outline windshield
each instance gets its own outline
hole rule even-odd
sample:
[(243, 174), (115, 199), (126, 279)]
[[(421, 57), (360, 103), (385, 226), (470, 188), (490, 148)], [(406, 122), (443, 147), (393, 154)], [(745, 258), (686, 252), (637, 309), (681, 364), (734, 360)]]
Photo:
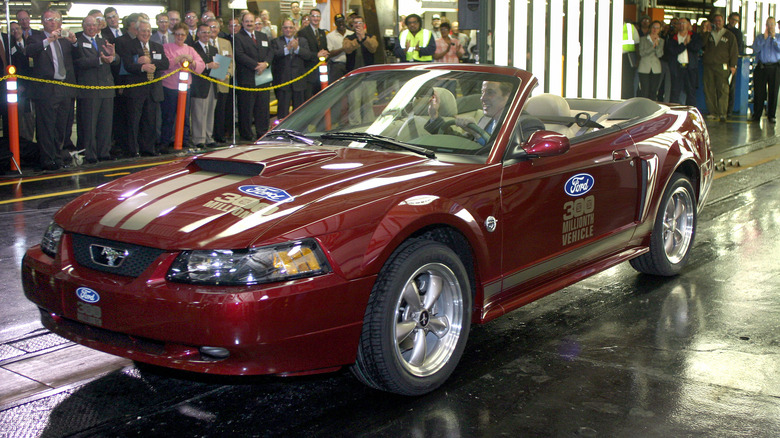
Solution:
[[(519, 78), (485, 73), (439, 70), (394, 70), (359, 74), (344, 79), (315, 96), (307, 105), (289, 116), (276, 128), (296, 131), (311, 138), (319, 138), (327, 133), (362, 133), (388, 137), (401, 142), (423, 147), (436, 153), (436, 157), (447, 154), (487, 156), (519, 84)], [(346, 146), (373, 148), (371, 141), (344, 141)], [(333, 144), (332, 137), (325, 135), (323, 141)]]

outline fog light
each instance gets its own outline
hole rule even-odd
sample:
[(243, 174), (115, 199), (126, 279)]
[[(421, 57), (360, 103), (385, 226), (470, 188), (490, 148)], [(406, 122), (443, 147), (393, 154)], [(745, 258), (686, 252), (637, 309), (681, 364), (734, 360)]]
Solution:
[(203, 346), (199, 348), (199, 352), (203, 355), (210, 356), (219, 359), (223, 359), (228, 358), (230, 354), (228, 350), (220, 347), (215, 347)]

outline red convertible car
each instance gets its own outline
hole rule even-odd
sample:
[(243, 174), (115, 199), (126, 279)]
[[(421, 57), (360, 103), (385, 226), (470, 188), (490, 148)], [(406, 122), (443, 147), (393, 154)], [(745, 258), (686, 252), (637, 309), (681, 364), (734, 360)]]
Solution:
[(197, 372), (238, 375), (264, 374), (293, 375), (332, 371), (348, 365), (359, 380), (374, 388), (407, 395), (424, 394), (442, 385), (456, 366), (466, 346), (470, 325), (485, 323), (545, 295), (627, 260), (641, 273), (676, 275), (688, 262), (698, 214), (712, 183), (713, 161), (706, 124), (696, 108), (662, 105), (640, 97), (622, 101), (572, 99), (541, 93), (531, 96), (537, 82), (529, 72), (507, 67), (402, 64), (359, 69), (317, 95), (254, 144), (223, 149), (152, 168), (108, 183), (74, 200), (58, 212), (39, 245), (29, 249), (23, 262), (22, 280), (26, 296), (40, 307), (43, 324), (54, 332), (83, 345), (142, 362)]

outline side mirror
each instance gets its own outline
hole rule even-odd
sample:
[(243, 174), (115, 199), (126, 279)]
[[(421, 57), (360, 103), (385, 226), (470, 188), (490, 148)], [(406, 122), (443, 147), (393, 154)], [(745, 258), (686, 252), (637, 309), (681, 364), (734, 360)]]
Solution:
[(528, 159), (557, 156), (565, 154), (570, 148), (570, 143), (569, 138), (561, 134), (551, 131), (536, 131), (530, 137), (523, 148), (519, 145), (515, 147), (512, 154), (512, 158), (521, 159)]

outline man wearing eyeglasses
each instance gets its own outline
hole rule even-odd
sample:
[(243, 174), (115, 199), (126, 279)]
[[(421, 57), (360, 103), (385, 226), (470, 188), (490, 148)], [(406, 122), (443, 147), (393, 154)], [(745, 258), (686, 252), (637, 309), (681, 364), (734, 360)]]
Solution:
[(115, 39), (123, 35), (123, 31), (119, 27), (119, 18), (117, 10), (113, 7), (107, 7), (103, 12), (106, 24), (106, 27), (101, 30), (102, 37), (111, 44), (115, 44)]
[(176, 10), (168, 10), (167, 14), (169, 21), (169, 30), (173, 33), (175, 28), (181, 21), (181, 19), (180, 12)]
[[(255, 29), (255, 16), (251, 13), (247, 12), (240, 17), (242, 29), (234, 35), (234, 50), (236, 66), (236, 81), (238, 86), (249, 88), (268, 87), (269, 83), (261, 83), (264, 72), (270, 67), (274, 55), (266, 34)], [(253, 91), (237, 90), (239, 129), (240, 138), (244, 141), (254, 141), (268, 130), (270, 117), (270, 91)], [(254, 120), (256, 134), (252, 133), (251, 125)]]
[(398, 41), (394, 48), (394, 55), (399, 58), (402, 62), (432, 62), (436, 47), (435, 40), (431, 31), (427, 29), (422, 29), (422, 20), (420, 16), (416, 14), (411, 14), (406, 17), (404, 22), (407, 28), (400, 33)]
[(24, 10), (17, 11), (16, 16), (22, 31), (23, 39), (25, 43), (30, 36), (41, 33), (41, 30), (31, 29), (31, 16), (28, 10)]
[[(290, 81), (306, 72), (305, 62), (314, 58), (314, 54), (310, 52), (306, 44), (302, 44), (299, 39), (295, 37), (295, 24), (289, 19), (282, 22), (282, 35), (271, 42), (274, 56), (273, 69), (273, 81), (276, 86)], [(309, 88), (309, 84), (304, 80), (300, 80), (274, 90), (278, 101), (277, 108), (277, 117), (280, 121), (288, 115), (291, 101), (294, 109), (303, 103), (305, 90)]]
[[(321, 11), (315, 8), (310, 11), (309, 18), (309, 25), (304, 27), (298, 31), (299, 43), (307, 48), (310, 53), (314, 54), (311, 59), (306, 61), (304, 65), (304, 72), (309, 70), (318, 64), (320, 58), (328, 58), (329, 56), (327, 37), (325, 31), (319, 28), (321, 20)], [(318, 71), (315, 70), (306, 77), (309, 86), (304, 92), (304, 99), (307, 100), (312, 96), (321, 90), (321, 85)]]
[(151, 37), (151, 41), (153, 41), (163, 45), (174, 42), (173, 33), (169, 28), (169, 19), (167, 13), (161, 13), (156, 16), (156, 23), (158, 27)]
[(73, 49), (76, 42), (76, 35), (70, 31), (64, 37), (61, 27), (62, 21), (60, 13), (50, 9), (45, 11), (42, 18), (43, 30), (42, 34), (33, 34), (28, 40), (26, 55), (33, 60), (32, 77), (54, 81), (55, 83), (47, 83), (35, 82), (31, 84), (30, 94), (37, 114), (36, 125), (37, 138), (40, 146), (40, 163), (43, 170), (55, 170), (71, 164), (72, 159), (69, 153), (63, 149), (66, 134), (69, 111), (74, 105), (75, 89), (57, 84), (56, 82), (72, 84), (76, 83), (73, 61), (81, 55)]
[[(130, 156), (153, 156), (159, 154), (155, 149), (157, 140), (155, 129), (156, 116), (164, 96), (161, 81), (126, 89), (124, 93), (128, 101), (128, 118), (130, 122), (128, 134), (128, 152)], [(137, 23), (137, 38), (128, 44), (123, 44), (121, 49), (117, 48), (123, 64), (128, 73), (128, 84), (135, 84), (149, 82), (161, 76), (163, 71), (169, 69), (169, 60), (165, 55), (163, 46), (150, 40), (152, 32), (150, 22), (142, 20)]]
[(185, 43), (186, 44), (192, 46), (197, 40), (197, 33), (198, 15), (194, 11), (190, 10), (185, 13), (184, 22), (188, 26), (189, 30), (189, 34)]

